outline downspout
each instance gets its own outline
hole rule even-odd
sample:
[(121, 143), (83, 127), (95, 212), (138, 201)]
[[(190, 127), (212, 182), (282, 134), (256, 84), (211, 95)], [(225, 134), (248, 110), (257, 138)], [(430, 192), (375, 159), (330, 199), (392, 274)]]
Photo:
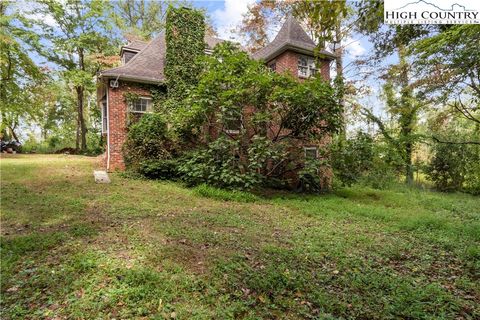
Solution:
[(107, 172), (109, 171), (110, 167), (110, 127), (109, 108), (109, 90), (108, 79), (107, 82), (107, 88), (106, 93), (107, 93), (106, 97), (107, 103), (106, 113), (107, 121)]

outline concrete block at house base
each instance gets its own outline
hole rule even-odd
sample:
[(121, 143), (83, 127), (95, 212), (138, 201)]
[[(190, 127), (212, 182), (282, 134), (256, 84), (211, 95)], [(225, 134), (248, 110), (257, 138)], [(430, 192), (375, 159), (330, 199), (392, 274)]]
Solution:
[(106, 171), (94, 171), (94, 176), (96, 184), (97, 183), (109, 183), (111, 182)]

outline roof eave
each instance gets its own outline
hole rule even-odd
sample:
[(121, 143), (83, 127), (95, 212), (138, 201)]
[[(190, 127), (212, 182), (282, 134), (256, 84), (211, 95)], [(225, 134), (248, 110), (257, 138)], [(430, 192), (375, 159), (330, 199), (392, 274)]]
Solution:
[(125, 75), (105, 74), (99, 74), (99, 78), (114, 79), (135, 82), (149, 84), (155, 84), (159, 85), (164, 83), (164, 80), (162, 80), (146, 77), (133, 76)]
[(131, 52), (138, 53), (142, 50), (138, 49), (135, 49), (123, 46), (122, 46), (120, 50), (120, 54), (121, 56), (123, 51), (127, 51)]
[[(259, 58), (259, 59), (263, 59), (268, 62), (268, 61), (273, 59), (288, 50), (291, 50), (298, 53), (309, 55), (314, 55), (314, 49), (310, 49), (304, 48), (291, 44), (288, 44), (288, 43), (281, 46), (268, 55), (263, 58)], [(335, 55), (327, 52), (322, 52), (323, 57), (328, 60), (334, 60), (336, 59)]]

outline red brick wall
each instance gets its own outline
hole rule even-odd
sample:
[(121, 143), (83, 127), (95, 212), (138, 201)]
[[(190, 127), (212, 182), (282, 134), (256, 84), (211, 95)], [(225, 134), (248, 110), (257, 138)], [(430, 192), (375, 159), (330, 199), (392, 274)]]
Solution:
[[(294, 76), (298, 78), (298, 53), (291, 51), (286, 51), (281, 54), (274, 59), (271, 60), (266, 64), (269, 65), (275, 61), (276, 67), (276, 72), (281, 73), (287, 71)], [(330, 81), (330, 64), (328, 60), (321, 60), (321, 64), (319, 68), (321, 74), (326, 81)]]
[[(276, 65), (276, 72), (281, 73), (287, 71), (295, 77), (301, 80), (306, 78), (298, 78), (298, 53), (291, 51), (286, 51), (274, 59), (268, 62), (267, 66), (274, 62)], [(303, 159), (304, 155), (303, 147), (308, 146), (317, 146), (321, 150), (326, 148), (330, 144), (331, 138), (329, 135), (318, 141), (297, 141), (296, 145), (292, 145), (292, 153), (295, 153), (298, 158)], [(332, 182), (333, 173), (330, 167), (321, 167), (319, 173), (321, 180), (322, 188), (328, 188)], [(326, 81), (330, 81), (330, 60), (321, 60), (321, 64), (319, 68), (320, 73)], [(299, 181), (297, 172), (291, 172), (288, 177), (291, 181), (291, 186), (295, 187)], [(269, 130), (268, 135), (271, 139), (278, 131), (278, 126), (273, 126), (273, 131)], [(282, 134), (288, 134), (288, 130), (280, 133)]]
[[(108, 127), (109, 131), (108, 140), (108, 146), (110, 154), (110, 163), (104, 163), (109, 171), (120, 170), (124, 170), (125, 168), (122, 151), (122, 146), (126, 140), (127, 132), (127, 103), (123, 94), (126, 92), (130, 92), (138, 94), (142, 96), (151, 96), (150, 90), (144, 85), (126, 82), (120, 82), (118, 88), (108, 88)], [(106, 162), (108, 161), (106, 156), (105, 158)]]

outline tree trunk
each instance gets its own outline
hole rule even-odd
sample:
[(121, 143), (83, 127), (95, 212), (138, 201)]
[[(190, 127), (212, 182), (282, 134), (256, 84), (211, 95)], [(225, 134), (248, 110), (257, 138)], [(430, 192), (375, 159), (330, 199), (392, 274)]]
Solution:
[[(84, 85), (80, 85), (76, 87), (77, 97), (77, 111), (78, 115), (77, 120), (77, 134), (76, 147), (78, 151), (80, 143), (80, 151), (83, 152), (87, 149), (86, 140), (86, 132), (87, 132), (85, 123), (84, 114)], [(78, 48), (79, 64), (79, 69), (85, 72), (84, 59), (84, 53), (83, 48)]]
[(19, 139), (17, 135), (14, 130), (15, 130), (15, 127), (17, 126), (10, 126), (9, 124), (9, 129), (13, 138), (14, 138), (16, 142), (19, 142)]
[(405, 145), (405, 159), (406, 173), (405, 171), (406, 177), (406, 184), (409, 185), (413, 185), (414, 179), (414, 175), (412, 163), (412, 154), (413, 146), (411, 142), (407, 142)]
[[(334, 52), (336, 56), (336, 75), (341, 81), (343, 86), (343, 49), (341, 41), (342, 40), (341, 21), (339, 20), (335, 27), (335, 43)], [(346, 140), (346, 119), (345, 100), (343, 94), (339, 99), (339, 103), (341, 107), (342, 111), (342, 121), (340, 134), (341, 140)]]
[(83, 151), (82, 152), (86, 150), (86, 129), (84, 117), (84, 102), (83, 100), (84, 90), (83, 86), (78, 86), (80, 87), (76, 87), (77, 97), (77, 111), (78, 115), (77, 122), (77, 149), (78, 149), (80, 143), (80, 151)]
[(409, 85), (408, 63), (406, 57), (406, 50), (404, 46), (400, 45), (398, 47), (400, 72), (399, 77), (399, 81), (401, 85), (401, 92), (400, 105), (404, 110), (401, 115), (399, 120), (401, 128), (400, 132), (401, 136), (401, 140), (405, 141), (400, 145), (403, 145), (405, 167), (406, 183), (408, 185), (412, 185), (414, 180), (413, 176), (412, 155), (414, 144), (412, 141), (412, 130), (416, 114), (416, 108), (412, 104), (412, 99), (413, 97), (412, 90)]

